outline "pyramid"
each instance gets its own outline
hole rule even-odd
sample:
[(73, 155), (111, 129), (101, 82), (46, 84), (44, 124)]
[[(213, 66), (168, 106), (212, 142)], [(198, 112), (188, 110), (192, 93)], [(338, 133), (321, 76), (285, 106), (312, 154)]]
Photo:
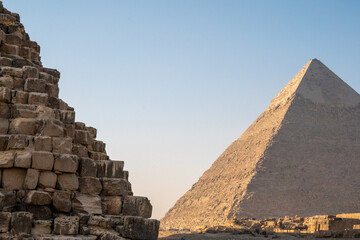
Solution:
[(242, 135), (239, 139), (232, 143), (200, 178), (185, 195), (178, 200), (161, 221), (161, 227), (179, 229), (223, 225), (232, 219), (247, 217), (261, 219), (272, 217), (279, 217), (300, 215), (305, 217), (321, 214), (360, 212), (360, 104), (360, 95), (317, 59), (312, 59), (300, 71), (280, 92), (272, 101), (270, 105)]
[(159, 221), (151, 219), (152, 209), (150, 202), (146, 197), (134, 196), (128, 179), (129, 173), (123, 169), (124, 161), (112, 161), (106, 153), (104, 142), (96, 139), (97, 130), (80, 122), (75, 122), (75, 110), (58, 97), (59, 89), (58, 85), (60, 74), (57, 70), (43, 67), (41, 62), (39, 45), (30, 39), (20, 21), (20, 16), (5, 9), (0, 1), (0, 239), (75, 240), (85, 239), (90, 240), (157, 239), (159, 225)]

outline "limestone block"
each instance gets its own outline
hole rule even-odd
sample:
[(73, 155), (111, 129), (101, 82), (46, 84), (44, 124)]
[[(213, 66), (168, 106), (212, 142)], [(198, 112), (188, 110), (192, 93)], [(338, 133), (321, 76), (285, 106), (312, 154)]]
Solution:
[(26, 135), (10, 135), (8, 138), (8, 149), (23, 149), (28, 146), (27, 141), (28, 140)]
[(75, 128), (73, 124), (64, 124), (64, 133), (65, 137), (74, 138), (74, 136)]
[(54, 163), (54, 158), (53, 154), (49, 152), (39, 151), (34, 151), (36, 152), (32, 152), (32, 168), (42, 170), (52, 170)]
[(58, 175), (57, 181), (58, 185), (57, 183), (59, 189), (62, 190), (76, 191), (79, 187), (79, 182), (78, 178), (75, 174), (63, 173), (65, 174)]
[(39, 176), (39, 170), (35, 169), (28, 168), (27, 171), (24, 183), (24, 189), (35, 189), (37, 187)]
[(12, 92), (12, 96), (11, 101), (13, 104), (27, 104), (28, 102), (28, 97), (29, 93), (27, 92), (17, 90), (13, 90)]
[(54, 137), (53, 140), (53, 153), (64, 154), (72, 154), (72, 139), (70, 138), (62, 138)]
[(46, 106), (37, 106), (36, 108), (36, 112), (38, 116), (38, 118), (45, 119), (55, 119), (57, 117), (55, 112), (54, 109), (51, 108)]
[(106, 144), (104, 142), (95, 140), (93, 143), (93, 151), (98, 152), (100, 152), (105, 153), (105, 148)]
[(23, 90), (24, 88), (25, 80), (21, 78), (13, 78), (14, 88), (14, 90)]
[(98, 178), (88, 177), (83, 177), (79, 178), (79, 190), (81, 193), (88, 194), (92, 194), (99, 195), (102, 190), (102, 186), (100, 181)]
[(78, 234), (79, 226), (79, 218), (76, 216), (63, 216), (59, 217), (56, 217), (54, 220), (54, 234), (59, 235), (76, 235)]
[(22, 78), (23, 74), (23, 73), (22, 69), (11, 67), (2, 66), (0, 70), (0, 74), (2, 74), (2, 76), (10, 76), (15, 77)]
[(22, 68), (23, 72), (23, 79), (34, 78), (36, 79), (39, 78), (39, 70), (35, 67), (29, 66), (25, 66)]
[(131, 186), (129, 182), (123, 179), (111, 178), (103, 178), (102, 181), (103, 188), (102, 195), (107, 196), (125, 196), (131, 194)]
[(39, 176), (39, 187), (44, 188), (55, 188), (56, 186), (57, 180), (57, 176), (54, 172), (48, 171), (42, 171)]
[(42, 136), (38, 136), (34, 138), (35, 148), (36, 151), (52, 151), (52, 138), (50, 137)]
[(93, 137), (95, 139), (97, 135), (97, 129), (93, 127), (86, 127), (85, 129), (88, 131), (92, 139)]
[(122, 211), (122, 197), (118, 196), (103, 196), (102, 199), (102, 208), (103, 214), (110, 215), (120, 215)]
[(10, 116), (10, 109), (8, 104), (0, 102), (0, 118), (4, 118), (8, 119)]
[(85, 146), (78, 144), (73, 144), (73, 148), (72, 150), (73, 154), (75, 154), (80, 157), (83, 158), (87, 158), (89, 157), (89, 153), (87, 148)]
[(99, 196), (86, 194), (76, 193), (75, 197), (72, 201), (72, 208), (75, 213), (94, 214), (102, 214), (101, 199)]
[(97, 216), (91, 215), (88, 221), (88, 225), (91, 226), (96, 226), (98, 227), (111, 229), (113, 226), (113, 222), (111, 218), (101, 216)]
[(60, 72), (58, 70), (49, 68), (43, 68), (43, 71), (46, 73), (51, 75), (56, 78), (60, 78)]
[(23, 188), (23, 185), (25, 180), (26, 174), (26, 169), (12, 168), (10, 169), (3, 169), (2, 174), (2, 186), (4, 189), (13, 190), (18, 190)]
[[(4, 203), (5, 195), (0, 192), (0, 213), (3, 209)], [(0, 169), (0, 178), (1, 180), (1, 176), (2, 172)]]
[(46, 87), (45, 89), (46, 83), (46, 81), (41, 79), (31, 78), (29, 78), (25, 80), (24, 90), (28, 92), (35, 92), (46, 93)]
[(74, 143), (78, 143), (80, 144), (87, 145), (91, 144), (92, 140), (92, 139), (88, 131), (80, 130), (75, 130), (75, 134)]
[(81, 122), (75, 122), (75, 129), (78, 130), (86, 130), (86, 126), (85, 123)]
[(57, 85), (49, 83), (46, 83), (45, 88), (46, 93), (50, 96), (53, 97), (58, 97), (59, 95), (59, 87)]
[(27, 150), (22, 150), (24, 151), (17, 151), (16, 155), (15, 156), (14, 167), (21, 168), (30, 168), (31, 164), (31, 158), (32, 154), (31, 151)]
[(47, 82), (45, 83), (57, 85), (58, 81), (58, 79), (53, 76), (49, 74), (44, 72), (40, 72), (39, 77), (39, 78), (44, 80)]
[(29, 212), (33, 214), (33, 218), (36, 220), (47, 220), (52, 219), (52, 213), (51, 209), (47, 206), (27, 205), (27, 208)]
[(18, 45), (18, 46), (20, 45), (22, 41), (21, 37), (17, 36), (19, 35), (11, 34), (7, 34), (6, 37), (6, 43), (9, 44), (14, 45)]
[(44, 136), (59, 137), (63, 137), (63, 133), (64, 131), (62, 122), (54, 119), (43, 119), (42, 121), (42, 125), (40, 129), (40, 134)]
[(123, 172), (124, 162), (122, 161), (100, 160), (102, 161), (96, 161), (98, 170), (98, 177), (101, 178), (105, 177), (106, 178), (123, 178)]
[(75, 119), (75, 111), (61, 110), (60, 111), (60, 120), (65, 123), (74, 123)]
[(5, 135), (0, 135), (0, 151), (6, 151), (8, 148), (9, 136)]
[(4, 66), (11, 67), (12, 63), (12, 59), (5, 57), (0, 57), (0, 66)]
[(32, 235), (41, 235), (50, 234), (52, 230), (52, 221), (50, 220), (36, 220), (33, 222)]
[(48, 99), (48, 95), (47, 93), (43, 93), (31, 92), (29, 94), (28, 103), (34, 105), (46, 106), (47, 104)]
[(138, 216), (146, 218), (150, 218), (152, 213), (152, 205), (151, 205), (149, 200), (145, 197), (131, 196), (127, 196), (124, 198), (123, 209), (123, 214), (125, 215), (134, 216)]
[(11, 92), (9, 88), (5, 87), (0, 87), (0, 102), (9, 103), (10, 103), (11, 97)]
[(14, 212), (13, 214), (12, 212), (11, 225), (11, 230), (12, 232), (17, 234), (21, 233), (25, 233), (29, 234), (31, 233), (33, 216), (31, 213), (25, 212)]
[(36, 121), (36, 119), (24, 118), (17, 118), (13, 120), (12, 119), (10, 126), (10, 133), (20, 134), (29, 135), (35, 135)]
[(37, 113), (33, 110), (29, 109), (21, 109), (13, 107), (12, 109), (11, 107), (11, 112), (12, 118), (35, 118), (37, 117)]
[(53, 195), (53, 207), (59, 212), (70, 212), (71, 210), (72, 203), (71, 202), (71, 196), (70, 192), (66, 191), (55, 191)]
[(14, 84), (13, 77), (7, 76), (4, 76), (0, 77), (0, 86), (2, 87), (6, 87), (12, 89), (14, 88)]
[(19, 55), (19, 46), (18, 46), (4, 43), (0, 46), (1, 52), (2, 52), (6, 54), (12, 55), (17, 56), (15, 55)]
[(80, 176), (85, 177), (97, 177), (97, 166), (96, 161), (93, 160), (89, 158), (80, 158), (79, 161), (79, 172)]
[(5, 233), (9, 231), (10, 223), (12, 215), (11, 213), (5, 212), (0, 212), (0, 233)]
[(110, 158), (104, 153), (89, 151), (89, 157), (95, 160), (107, 160)]
[(52, 199), (49, 193), (45, 192), (32, 190), (28, 192), (24, 200), (25, 204), (38, 206), (49, 205), (51, 204)]
[(0, 190), (1, 194), (5, 195), (4, 196), (3, 204), (3, 208), (2, 211), (5, 212), (9, 212), (13, 211), (17, 203), (16, 195), (16, 191), (2, 190)]
[(15, 154), (17, 152), (11, 151), (4, 151), (6, 152), (1, 152), (0, 157), (0, 168), (12, 168), (14, 164)]
[(75, 173), (77, 171), (78, 167), (78, 158), (76, 155), (64, 154), (59, 154), (61, 155), (57, 155), (55, 160), (54, 169), (56, 171), (71, 173)]
[(124, 225), (120, 233), (123, 237), (132, 239), (145, 240), (156, 240), (158, 237), (159, 228), (160, 222), (156, 220), (137, 217), (126, 216), (125, 218), (124, 216)]

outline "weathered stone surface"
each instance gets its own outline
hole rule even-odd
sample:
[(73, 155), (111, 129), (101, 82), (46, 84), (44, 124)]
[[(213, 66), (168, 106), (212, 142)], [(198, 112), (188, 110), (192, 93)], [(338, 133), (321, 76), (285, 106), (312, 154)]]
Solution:
[(47, 206), (41, 206), (33, 205), (29, 205), (28, 207), (28, 211), (33, 214), (33, 218), (36, 220), (48, 220), (53, 218), (51, 209)]
[(2, 119), (1, 117), (0, 122), (0, 134), (7, 134), (9, 129), (9, 120), (7, 119)]
[(92, 139), (88, 131), (80, 130), (75, 130), (75, 134), (74, 143), (80, 143), (78, 144), (88, 145), (92, 143)]
[(56, 112), (51, 108), (46, 106), (41, 105), (37, 105), (36, 108), (37, 118), (42, 119), (52, 119), (57, 118)]
[(79, 218), (76, 216), (63, 216), (55, 218), (54, 223), (54, 234), (61, 235), (74, 235), (78, 234), (79, 226)]
[(11, 92), (9, 88), (5, 87), (0, 87), (0, 102), (2, 102), (9, 103), (11, 99)]
[(42, 170), (52, 170), (54, 163), (54, 158), (53, 154), (49, 152), (39, 151), (34, 151), (36, 152), (32, 152), (32, 168)]
[(25, 212), (14, 212), (13, 214), (12, 212), (11, 225), (11, 231), (18, 234), (19, 233), (24, 233), (31, 234), (33, 216), (31, 213)]
[(10, 125), (10, 132), (12, 133), (30, 135), (34, 135), (35, 133), (36, 123), (36, 119), (24, 118), (17, 118), (13, 120), (12, 121)]
[(96, 161), (89, 158), (80, 158), (79, 161), (80, 162), (79, 167), (79, 172), (80, 176), (85, 177), (97, 177), (97, 166)]
[(41, 235), (50, 234), (52, 230), (52, 221), (50, 220), (35, 220), (33, 224), (32, 232), (30, 232), (34, 235)]
[(71, 196), (70, 192), (66, 191), (55, 191), (53, 195), (53, 206), (57, 211), (62, 212), (70, 212), (71, 210), (72, 203), (71, 202)]
[(78, 167), (78, 157), (75, 155), (63, 154), (59, 154), (61, 155), (57, 155), (55, 160), (54, 169), (56, 171), (71, 173), (75, 173), (77, 171)]
[(28, 146), (28, 144), (27, 139), (28, 139), (26, 135), (12, 135), (8, 136), (8, 142), (7, 149), (17, 149), (15, 150), (23, 149)]
[(12, 215), (11, 213), (5, 212), (0, 212), (0, 233), (5, 233), (9, 231), (10, 223)]
[(38, 136), (34, 138), (35, 148), (36, 151), (52, 151), (52, 138), (50, 137)]
[(28, 103), (34, 105), (38, 105), (43, 106), (47, 105), (48, 98), (48, 94), (46, 93), (40, 93), (32, 92), (30, 93), (29, 94)]
[(55, 188), (56, 186), (57, 180), (57, 176), (54, 172), (48, 171), (42, 171), (39, 176), (39, 183), (38, 181), (39, 187), (46, 189), (44, 188)]
[(58, 175), (57, 182), (58, 188), (62, 190), (76, 191), (79, 187), (79, 182), (78, 178), (75, 174), (63, 173), (65, 174)]
[(1, 152), (0, 157), (0, 168), (12, 168), (14, 164), (15, 152), (13, 151), (4, 151), (6, 152)]
[(24, 182), (24, 189), (30, 189), (28, 190), (35, 189), (37, 187), (39, 176), (39, 170), (35, 169), (28, 168), (27, 171), (26, 176)]
[(12, 96), (12, 100), (11, 100), (13, 104), (27, 104), (28, 102), (28, 97), (29, 93), (27, 92), (16, 90), (18, 91), (13, 91)]
[(25, 180), (26, 174), (26, 170), (24, 169), (16, 168), (13, 168), (9, 169), (3, 169), (2, 174), (2, 186), (4, 189), (13, 190), (18, 190), (23, 188), (23, 185)]
[(103, 214), (110, 215), (120, 215), (122, 211), (122, 197), (116, 196), (103, 196), (102, 199), (102, 208)]
[(79, 178), (79, 190), (81, 193), (90, 194), (95, 194), (99, 195), (102, 190), (102, 185), (99, 179), (98, 178), (88, 177), (83, 177)]
[(160, 222), (156, 220), (150, 219), (146, 219), (139, 217), (131, 217), (127, 216), (125, 217), (124, 218), (124, 226), (121, 230), (120, 233), (123, 237), (132, 239), (147, 240), (156, 240), (158, 236), (158, 234)]
[(74, 123), (75, 119), (75, 113), (74, 111), (62, 110), (60, 112), (60, 120), (65, 123)]
[(39, 131), (42, 136), (59, 137), (63, 137), (64, 134), (63, 123), (55, 119), (43, 119), (39, 128)]
[(132, 194), (131, 189), (131, 184), (127, 181), (123, 179), (107, 178), (103, 178), (102, 181), (103, 188), (102, 195), (107, 196), (123, 196), (130, 195)]
[(71, 154), (72, 152), (72, 139), (70, 138), (60, 138), (54, 137), (53, 140), (53, 151), (54, 153), (63, 154)]
[(33, 191), (29, 191), (26, 196), (24, 202), (29, 205), (34, 205), (38, 206), (49, 205), (51, 204), (52, 199), (49, 193), (45, 192), (32, 190)]
[(3, 204), (2, 212), (9, 212), (13, 211), (17, 203), (16, 196), (16, 192), (14, 191), (4, 190), (0, 190), (1, 194), (4, 195)]
[(24, 90), (28, 92), (36, 92), (45, 93), (46, 91), (45, 87), (46, 83), (44, 80), (33, 78), (29, 78), (25, 80)]
[(152, 205), (151, 205), (149, 200), (145, 197), (131, 196), (127, 196), (124, 198), (123, 209), (123, 214), (125, 215), (136, 216), (140, 216), (146, 218), (150, 218), (152, 213)]
[(97, 169), (97, 174), (99, 178), (104, 178), (102, 177), (109, 178), (123, 178), (123, 172), (124, 162), (122, 161), (117, 161), (104, 160), (100, 161), (96, 161), (98, 170)]
[(0, 102), (0, 118), (9, 118), (10, 116), (10, 109), (8, 104)]
[(31, 164), (31, 158), (32, 154), (31, 151), (25, 150), (23, 151), (17, 151), (16, 154), (14, 163), (14, 167), (21, 168), (30, 168)]
[(37, 68), (35, 67), (28, 66), (24, 66), (22, 69), (23, 73), (23, 78), (26, 79), (31, 78), (35, 78), (35, 79), (39, 77), (39, 72)]
[(101, 199), (100, 197), (96, 195), (92, 195), (84, 194), (77, 193), (75, 197), (72, 201), (72, 207), (73, 211), (77, 213), (94, 214), (102, 214)]

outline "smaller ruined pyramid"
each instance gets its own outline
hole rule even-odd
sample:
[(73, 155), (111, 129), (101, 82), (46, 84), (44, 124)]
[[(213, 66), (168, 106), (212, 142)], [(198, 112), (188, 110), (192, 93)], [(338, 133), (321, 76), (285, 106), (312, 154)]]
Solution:
[(225, 151), (200, 178), (185, 195), (178, 200), (161, 221), (162, 228), (186, 228), (193, 229), (204, 226), (224, 225), (229, 219), (245, 217), (258, 218), (293, 216), (297, 215), (304, 216), (356, 212), (360, 212), (360, 179), (358, 175), (360, 167), (360, 95), (317, 59), (311, 59), (299, 72), (280, 92), (272, 101), (270, 105), (244, 133), (241, 137), (229, 146)]
[(57, 70), (43, 67), (40, 58), (40, 46), (31, 40), (20, 21), (20, 16), (5, 9), (0, 0), (0, 239), (75, 240), (113, 240), (136, 239), (149, 240), (158, 238), (159, 221), (150, 218), (152, 213), (152, 207), (148, 198), (133, 195), (128, 177), (129, 173), (123, 169), (124, 161), (112, 161), (106, 153), (105, 143), (97, 139), (97, 130), (80, 122), (75, 122), (75, 110), (60, 98), (58, 83), (61, 75)]

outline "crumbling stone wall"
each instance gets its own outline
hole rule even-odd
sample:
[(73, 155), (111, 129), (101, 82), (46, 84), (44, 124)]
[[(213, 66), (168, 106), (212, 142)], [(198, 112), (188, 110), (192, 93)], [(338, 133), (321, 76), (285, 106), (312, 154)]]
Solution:
[(20, 16), (5, 9), (0, 1), (0, 181), (0, 239), (125, 239), (157, 239), (159, 222), (151, 219), (152, 206), (147, 198), (134, 196), (128, 179), (129, 173), (123, 170), (124, 162), (110, 160), (105, 149), (105, 143), (96, 139), (97, 129), (75, 121), (75, 110), (58, 97), (59, 90), (58, 83), (61, 75), (57, 70), (43, 67), (40, 58), (40, 46), (30, 39), (20, 21)]

